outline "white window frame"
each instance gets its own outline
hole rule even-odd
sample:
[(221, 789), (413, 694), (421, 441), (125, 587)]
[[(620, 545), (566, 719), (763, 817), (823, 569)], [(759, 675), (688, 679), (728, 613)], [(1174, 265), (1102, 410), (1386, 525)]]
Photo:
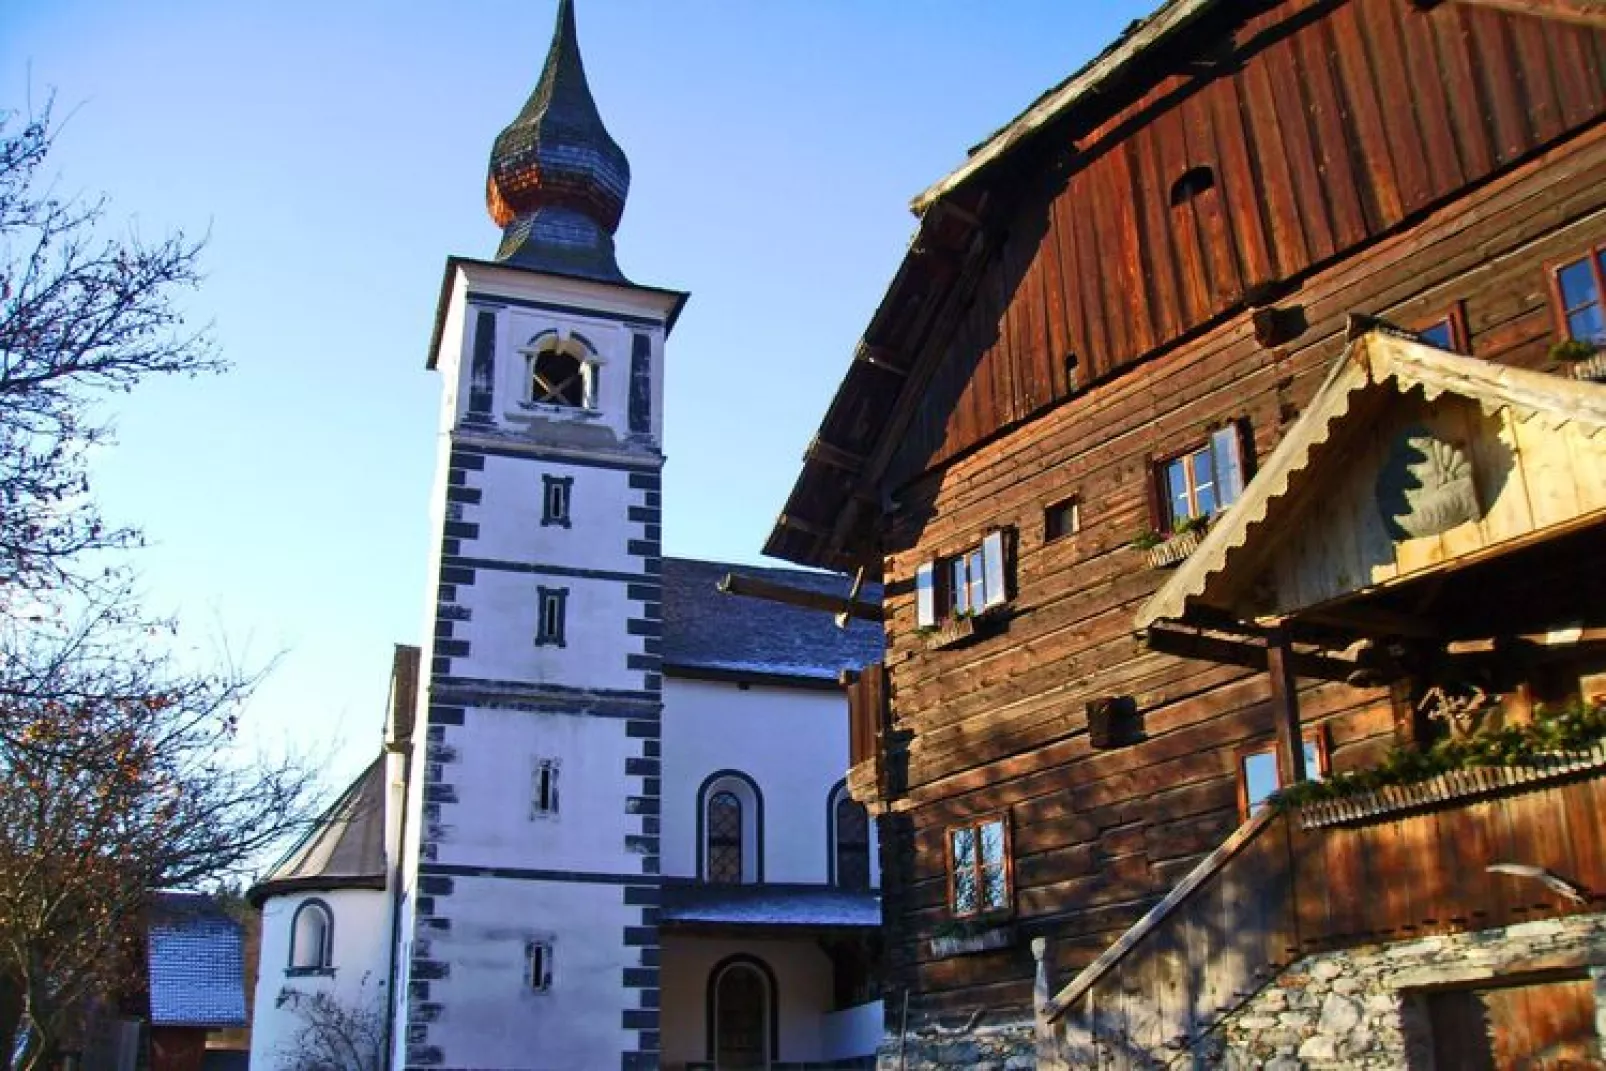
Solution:
[(940, 621), (969, 616), (980, 616), (1004, 606), (1008, 601), (1009, 549), (1005, 531), (996, 529), (987, 533), (981, 541), (950, 557), (922, 563), (916, 571), (917, 625), (922, 628), (935, 627)]
[[(522, 383), (520, 394), (522, 404), (544, 412), (570, 412), (595, 413), (599, 407), (598, 391), (601, 367), (605, 363), (596, 350), (587, 340), (572, 331), (549, 329), (538, 334), (517, 351), (524, 358)], [(547, 353), (557, 353), (577, 360), (581, 382), (581, 404), (577, 406), (536, 398), (536, 362)]]

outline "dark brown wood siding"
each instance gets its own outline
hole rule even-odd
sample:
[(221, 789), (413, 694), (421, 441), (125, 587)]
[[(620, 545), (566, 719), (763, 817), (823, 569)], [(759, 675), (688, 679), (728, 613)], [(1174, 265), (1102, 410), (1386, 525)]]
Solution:
[[(1419, 10), (1408, 0), (1292, 0), (1235, 27), (1231, 57), (1204, 74), (1162, 74), (1142, 96), (1073, 146), (1044, 146), (1045, 160), (1069, 153), (1068, 174), (1040, 196), (1026, 196), (961, 327), (950, 336), (925, 404), (906, 435), (890, 482), (900, 483), (1070, 395), (1066, 361), (1074, 357), (1081, 385), (1103, 379), (1199, 330), (1271, 287), (1294, 280), (1391, 232), (1419, 214), (1599, 118), (1606, 105), (1606, 34), (1580, 25), (1457, 3)], [(1173, 205), (1172, 187), (1185, 171), (1211, 168), (1213, 187)]]
[[(1257, 456), (1265, 458), (1341, 352), (1346, 314), (1360, 310), (1406, 324), (1430, 321), (1459, 305), (1476, 355), (1530, 367), (1545, 366), (1556, 329), (1549, 305), (1549, 268), (1606, 240), (1606, 125), (1596, 125), (1354, 255), (1311, 273), (1296, 297), (1310, 326), (1289, 344), (1269, 349), (1256, 342), (1250, 314), (1243, 310), (1120, 376), (1108, 378), (905, 487), (883, 530), (891, 684), (894, 744), (891, 812), (882, 819), (890, 992), (912, 989), (917, 1014), (1028, 1007), (1032, 963), (1024, 940), (1008, 951), (935, 959), (927, 939), (946, 918), (943, 831), (956, 819), (1008, 811), (1015, 841), (1015, 911), (1022, 935), (1051, 934), (1062, 942), (1062, 972), (1084, 965), (1237, 825), (1235, 748), (1273, 738), (1273, 718), (1266, 675), (1150, 652), (1131, 631), (1134, 612), (1168, 574), (1151, 569), (1129, 542), (1149, 521), (1149, 461), (1195, 444), (1209, 428), (1233, 419), (1247, 422)], [(1016, 594), (1002, 630), (962, 648), (932, 650), (917, 628), (912, 578), (919, 563), (962, 550), (998, 526), (1017, 531)], [(1308, 685), (1300, 696), (1305, 720), (1323, 726), (1337, 770), (1374, 762), (1392, 738), (1392, 711), (1386, 694), (1338, 685)], [(1114, 750), (1095, 750), (1085, 728), (1088, 699), (1131, 695), (1139, 710), (1140, 741)], [(1074, 495), (1080, 503), (1081, 531), (1051, 542), (1044, 538), (1043, 508)], [(1005, 304), (995, 301), (962, 329), (971, 339), (1012, 330)]]

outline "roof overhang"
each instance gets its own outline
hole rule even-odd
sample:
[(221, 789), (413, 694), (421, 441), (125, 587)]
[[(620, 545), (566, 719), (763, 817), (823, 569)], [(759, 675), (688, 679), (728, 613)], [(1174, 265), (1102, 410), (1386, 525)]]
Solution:
[(1071, 109), (1124, 74), (1128, 66), (1152, 48), (1188, 27), (1200, 16), (1222, 0), (1170, 0), (1146, 18), (1133, 23), (1107, 50), (1059, 85), (1042, 96), (1016, 118), (973, 149), (966, 162), (911, 200), (911, 209), (920, 216), (936, 204), (1006, 157), (1014, 148), (1068, 113)]
[(1318, 621), (1363, 598), (1523, 554), (1548, 541), (1595, 537), (1606, 518), (1606, 386), (1444, 352), (1390, 328), (1376, 327), (1354, 336), (1324, 382), (1233, 507), (1217, 518), (1202, 543), (1139, 611), (1134, 622), (1140, 633), (1164, 625), (1215, 627), (1238, 622), (1250, 633), (1300, 620)]

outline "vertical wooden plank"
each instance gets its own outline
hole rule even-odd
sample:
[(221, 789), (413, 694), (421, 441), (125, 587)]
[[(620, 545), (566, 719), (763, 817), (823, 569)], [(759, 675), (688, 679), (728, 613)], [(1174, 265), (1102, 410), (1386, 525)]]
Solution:
[(1239, 112), (1248, 136), (1250, 158), (1259, 168), (1255, 194), (1264, 206), (1272, 254), (1279, 276), (1293, 275), (1310, 263), (1311, 257), (1294, 191), (1294, 181), (1276, 107), (1269, 63), (1264, 54), (1251, 59), (1237, 80), (1243, 93)]
[(1490, 107), (1495, 154), (1499, 163), (1508, 163), (1521, 155), (1531, 142), (1530, 133), (1523, 111), (1524, 104), (1519, 87), (1510, 35), (1511, 17), (1500, 13), (1457, 5), (1471, 33), (1475, 57), (1474, 66), (1484, 90), (1484, 96)]
[(1170, 190), (1193, 163), (1187, 156), (1186, 141), (1179, 110), (1173, 109), (1155, 120), (1154, 127), (1160, 151), (1162, 185), (1160, 193), (1168, 205), (1171, 238), (1178, 268), (1183, 305), (1185, 329), (1203, 321), (1210, 314), (1209, 284), (1200, 243), (1200, 231), (1195, 208), (1190, 198), (1177, 205), (1170, 204)]
[(1071, 283), (1079, 288), (1080, 305), (1085, 326), (1087, 348), (1081, 357), (1086, 376), (1091, 378), (1113, 367), (1112, 348), (1107, 328), (1103, 289), (1105, 281), (1090, 217), (1096, 210), (1092, 184), (1085, 169), (1072, 180), (1069, 198), (1061, 201), (1068, 209), (1074, 243), (1076, 269)]
[(1263, 54), (1271, 84), (1271, 93), (1268, 104), (1275, 111), (1289, 168), (1292, 190), (1306, 240), (1308, 259), (1299, 269), (1327, 259), (1337, 248), (1323, 190), (1310, 116), (1303, 102), (1300, 73), (1296, 67), (1293, 41), (1285, 40), (1267, 48)]
[[(1324, 192), (1331, 207), (1331, 241), (1337, 250), (1367, 239), (1367, 216), (1362, 201), (1362, 180), (1353, 159), (1360, 149), (1351, 147), (1354, 137), (1347, 126), (1343, 99), (1339, 95), (1335, 61), (1338, 48), (1325, 22), (1316, 22), (1293, 35), (1294, 50), (1298, 59), (1298, 77), (1291, 77), (1287, 90), (1278, 90), (1277, 108), (1293, 110), (1313, 131), (1321, 169), (1309, 191), (1321, 205)], [(1301, 103), (1301, 84), (1307, 99)], [(1287, 119), (1282, 127), (1286, 129), (1293, 119)]]
[(1267, 224), (1263, 214), (1263, 203), (1250, 161), (1245, 129), (1241, 112), (1239, 78), (1222, 78), (1213, 83), (1201, 94), (1209, 105), (1218, 155), (1222, 196), (1227, 208), (1242, 287), (1252, 289), (1271, 280), (1275, 274), (1267, 241)]
[(1402, 212), (1408, 213), (1424, 207), (1434, 197), (1429, 168), (1424, 152), (1424, 137), (1416, 117), (1416, 86), (1423, 80), (1418, 72), (1407, 66), (1401, 48), (1402, 31), (1398, 0), (1360, 0), (1359, 16), (1366, 53), (1369, 58), (1365, 65), (1378, 94), (1385, 137), (1393, 165)]
[(1591, 512), (1606, 508), (1606, 435), (1589, 436), (1576, 424), (1569, 424), (1555, 433), (1566, 445), (1573, 482), (1580, 512)]
[(1103, 207), (1110, 224), (1109, 232), (1115, 244), (1110, 266), (1118, 272), (1128, 327), (1123, 363), (1151, 349), (1156, 344), (1143, 270), (1142, 239), (1137, 223), (1131, 150), (1128, 144), (1120, 144), (1111, 149), (1099, 163), (1105, 174), (1104, 190), (1108, 199)]
[(1070, 392), (1065, 372), (1065, 358), (1075, 352), (1076, 344), (1072, 339), (1066, 309), (1065, 285), (1058, 217), (1058, 199), (1046, 205), (1047, 223), (1039, 254), (1042, 265), (1042, 299), (1044, 303), (1044, 331), (1051, 397), (1054, 401), (1063, 398)]
[(1181, 335), (1186, 320), (1181, 303), (1167, 201), (1167, 187), (1161, 176), (1156, 132), (1148, 126), (1134, 132), (1131, 141), (1135, 165), (1134, 192), (1141, 210), (1140, 217), (1143, 233), (1141, 248), (1145, 261), (1145, 273), (1156, 335), (1159, 339), (1168, 340)]
[(1093, 195), (1092, 212), (1088, 218), (1089, 228), (1095, 238), (1099, 265), (1105, 282), (1103, 308), (1109, 344), (1102, 370), (1112, 371), (1128, 362), (1133, 355), (1133, 330), (1126, 281), (1128, 271), (1115, 206), (1110, 203), (1117, 195), (1118, 188), (1113, 176), (1115, 152), (1111, 151), (1090, 164), (1087, 173)]
[(1571, 466), (1565, 443), (1560, 437), (1544, 428), (1535, 419), (1525, 422), (1513, 419), (1510, 425), (1516, 436), (1518, 459), (1527, 485), (1529, 504), (1535, 527), (1540, 528), (1565, 521), (1579, 513), (1579, 503), (1572, 479)]
[(1350, 144), (1354, 145), (1362, 204), (1370, 231), (1376, 233), (1398, 222), (1404, 214), (1388, 131), (1383, 120), (1381, 103), (1374, 87), (1356, 2), (1336, 7), (1326, 24), (1332, 34), (1340, 88), (1346, 110)]
[(1268, 673), (1278, 742), (1278, 764), (1284, 785), (1293, 785), (1308, 779), (1300, 720), (1297, 678), (1293, 671), (1288, 638), (1278, 630), (1267, 636)]
[(1239, 276), (1231, 232), (1226, 213), (1219, 162), (1221, 157), (1208, 100), (1203, 93), (1196, 93), (1182, 104), (1183, 128), (1189, 160), (1198, 165), (1211, 166), (1216, 175), (1215, 187), (1194, 198), (1205, 254), (1204, 260), (1210, 280), (1211, 312), (1217, 312), (1235, 303), (1242, 294), (1243, 285)]
[(1486, 119), (1488, 110), (1483, 101), (1483, 89), (1475, 73), (1470, 33), (1462, 17), (1462, 4), (1443, 4), (1424, 14), (1436, 45), (1440, 71), (1445, 83), (1451, 130), (1454, 136), (1463, 173), (1468, 181), (1488, 173), (1494, 166), (1493, 138)]
[(1091, 366), (1093, 342), (1084, 307), (1084, 294), (1081, 277), (1080, 256), (1074, 221), (1074, 202), (1069, 199), (1071, 186), (1067, 184), (1066, 192), (1056, 199), (1053, 208), (1053, 216), (1057, 250), (1059, 255), (1060, 292), (1065, 322), (1065, 339), (1067, 350), (1076, 355), (1083, 364), (1083, 376)]
[(1581, 125), (1597, 115), (1602, 105), (1602, 89), (1606, 82), (1602, 77), (1599, 61), (1593, 48), (1590, 31), (1585, 28), (1547, 21), (1542, 28), (1549, 41), (1563, 123), (1569, 128)]
[(1466, 180), (1452, 129), (1451, 108), (1446, 96), (1445, 79), (1439, 67), (1438, 53), (1428, 20), (1428, 13), (1411, 5), (1399, 13), (1403, 50), (1403, 64), (1415, 95), (1417, 116), (1434, 198), (1442, 197), (1459, 189)]
[(1544, 21), (1537, 18), (1513, 17), (1509, 24), (1514, 50), (1514, 64), (1519, 76), (1519, 89), (1523, 98), (1533, 145), (1547, 142), (1563, 132), (1562, 108), (1553, 78), (1552, 61), (1547, 47)]
[(1479, 433), (1471, 439), (1471, 454), (1475, 481), (1484, 513), (1481, 523), (1486, 543), (1495, 543), (1531, 531), (1534, 523), (1527, 489), (1519, 454), (1514, 422), (1509, 409), (1504, 409), (1495, 417), (1481, 417)]

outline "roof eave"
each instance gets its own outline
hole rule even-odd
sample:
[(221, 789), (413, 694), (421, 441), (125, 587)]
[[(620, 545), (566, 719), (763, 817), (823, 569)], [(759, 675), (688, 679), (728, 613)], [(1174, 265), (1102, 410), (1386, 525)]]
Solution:
[(931, 207), (1006, 157), (1015, 147), (1065, 114), (1068, 110), (1115, 79), (1146, 52), (1194, 22), (1199, 17), (1222, 0), (1170, 0), (1112, 46), (979, 145), (962, 165), (912, 199), (911, 210), (922, 217)]

